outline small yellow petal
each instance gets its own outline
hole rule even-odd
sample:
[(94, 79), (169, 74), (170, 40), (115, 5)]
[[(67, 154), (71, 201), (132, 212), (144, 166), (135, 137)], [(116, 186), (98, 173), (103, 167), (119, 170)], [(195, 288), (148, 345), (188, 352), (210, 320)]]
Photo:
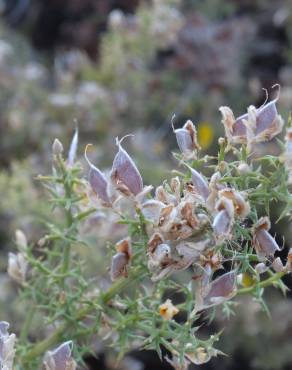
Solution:
[(211, 145), (214, 139), (214, 130), (212, 126), (208, 123), (207, 122), (203, 122), (198, 125), (198, 139), (199, 143), (203, 150), (204, 149), (208, 149)]

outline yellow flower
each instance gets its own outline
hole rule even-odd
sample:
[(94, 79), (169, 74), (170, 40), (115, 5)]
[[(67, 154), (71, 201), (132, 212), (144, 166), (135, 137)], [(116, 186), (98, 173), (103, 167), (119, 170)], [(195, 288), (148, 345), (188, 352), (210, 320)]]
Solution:
[(198, 141), (202, 149), (208, 149), (211, 145), (214, 139), (214, 130), (212, 126), (208, 123), (207, 122), (203, 122), (198, 125)]
[(163, 304), (159, 306), (159, 312), (163, 319), (167, 320), (171, 320), (179, 311), (172, 303), (173, 302), (169, 299), (167, 299)]

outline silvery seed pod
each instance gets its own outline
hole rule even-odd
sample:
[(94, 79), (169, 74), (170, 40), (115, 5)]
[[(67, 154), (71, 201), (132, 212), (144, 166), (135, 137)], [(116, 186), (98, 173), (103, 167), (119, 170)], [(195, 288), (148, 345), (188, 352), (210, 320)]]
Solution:
[(276, 102), (278, 101), (279, 95), (277, 98), (257, 109), (256, 119), (255, 140), (256, 142), (269, 141), (274, 137), (279, 134), (282, 130), (284, 122), (280, 115), (278, 114), (276, 106)]
[(71, 142), (68, 155), (67, 164), (70, 167), (72, 167), (74, 164), (77, 151), (78, 145), (78, 128), (76, 128), (75, 131), (74, 135)]
[(28, 264), (24, 254), (23, 253), (19, 253), (15, 254), (10, 252), (8, 255), (8, 266), (7, 271), (10, 277), (17, 282), (17, 283), (22, 284), (24, 283), (26, 279), (26, 275), (28, 267)]
[(117, 252), (112, 258), (110, 273), (111, 279), (113, 281), (119, 278), (123, 277), (127, 277), (127, 267), (129, 260), (129, 258), (127, 254), (122, 252)]
[(282, 262), (280, 257), (278, 257), (272, 262), (272, 266), (276, 273), (277, 272), (283, 272), (284, 270), (284, 266)]
[(212, 225), (215, 235), (218, 240), (230, 239), (232, 237), (231, 232), (233, 226), (234, 220), (234, 206), (232, 200), (224, 197), (221, 197), (217, 203), (216, 208), (218, 211), (213, 221)]
[(194, 187), (197, 193), (205, 200), (208, 198), (209, 194), (210, 193), (208, 184), (206, 180), (204, 177), (202, 177), (204, 176), (194, 169), (190, 167), (189, 168), (191, 172), (191, 179)]
[(262, 274), (266, 272), (268, 270), (268, 266), (266, 266), (266, 264), (262, 262), (258, 263), (255, 267), (255, 269), (258, 274)]
[(73, 342), (71, 341), (67, 341), (52, 351), (48, 351), (45, 356), (43, 364), (45, 368), (45, 370), (75, 370), (76, 368), (76, 363), (72, 357), (72, 352)]
[(141, 176), (135, 164), (127, 152), (122, 148), (121, 143), (124, 138), (121, 140), (116, 139), (116, 143), (119, 149), (114, 159), (111, 172), (111, 178), (113, 183), (120, 192), (128, 196), (131, 195), (136, 195), (140, 193), (143, 189), (143, 181)]
[(259, 257), (260, 258), (264, 258), (272, 256), (274, 256), (275, 252), (280, 250), (280, 248), (274, 238), (270, 235), (268, 231), (270, 228), (270, 222), (268, 218), (269, 217), (263, 217), (259, 219), (259, 221), (254, 225), (253, 232), (253, 245)]
[(96, 167), (92, 164), (87, 155), (87, 150), (90, 144), (89, 143), (86, 147), (85, 152), (85, 157), (90, 167), (90, 169), (88, 175), (88, 180), (92, 190), (98, 197), (103, 203), (104, 205), (108, 206), (112, 205), (108, 194), (108, 183), (103, 173)]
[(200, 149), (200, 147), (197, 140), (197, 132), (195, 127), (192, 121), (188, 120), (184, 125), (182, 128), (176, 129), (175, 129), (173, 125), (173, 130), (176, 136), (177, 142), (177, 143), (182, 154), (188, 159), (192, 158), (194, 155), (194, 151)]
[(200, 293), (204, 295), (198, 299), (199, 306), (195, 307), (195, 311), (197, 312), (203, 309), (211, 307), (222, 303), (232, 298), (236, 293), (236, 272), (234, 270), (224, 274), (212, 281), (210, 285), (204, 289), (204, 290)]
[(52, 153), (55, 155), (60, 155), (62, 154), (64, 150), (63, 145), (60, 141), (59, 139), (55, 138), (55, 139), (52, 145)]
[(0, 323), (0, 369), (7, 370), (13, 370), (13, 363), (15, 354), (15, 350), (14, 348), (16, 339), (15, 334), (9, 334), (8, 331), (9, 327), (9, 323), (2, 321)]

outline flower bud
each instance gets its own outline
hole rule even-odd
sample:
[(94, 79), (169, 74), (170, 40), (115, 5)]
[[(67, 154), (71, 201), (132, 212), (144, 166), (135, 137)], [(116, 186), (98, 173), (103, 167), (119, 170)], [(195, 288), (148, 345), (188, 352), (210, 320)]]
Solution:
[(13, 363), (15, 354), (15, 350), (14, 348), (16, 339), (15, 334), (9, 334), (8, 331), (9, 327), (9, 323), (2, 321), (0, 323), (0, 369), (7, 370), (13, 370)]
[(284, 270), (284, 266), (282, 262), (280, 257), (278, 257), (272, 262), (272, 266), (276, 273), (277, 272), (283, 272)]
[(45, 368), (45, 370), (75, 370), (76, 368), (76, 363), (72, 357), (71, 353), (72, 353), (73, 341), (69, 341), (62, 344), (54, 350), (52, 351), (48, 351), (45, 356), (43, 364)]
[(215, 235), (218, 240), (230, 239), (231, 237), (231, 230), (233, 226), (234, 220), (234, 206), (232, 200), (229, 199), (225, 197), (221, 197), (217, 203), (215, 208), (219, 211), (218, 212), (213, 221), (212, 225)]
[(127, 271), (127, 267), (129, 260), (128, 256), (127, 254), (122, 252), (117, 252), (112, 258), (110, 273), (111, 279), (113, 281), (121, 277), (127, 277), (128, 275)]
[(123, 139), (120, 141), (116, 138), (116, 143), (119, 149), (114, 159), (111, 172), (111, 178), (118, 191), (128, 196), (131, 195), (136, 195), (140, 193), (143, 189), (143, 181), (141, 176), (135, 164), (127, 152), (122, 148), (121, 143)]
[(52, 151), (54, 155), (60, 155), (63, 153), (64, 147), (63, 149), (63, 144), (58, 140), (60, 139), (55, 138), (55, 139), (52, 146)]
[(251, 170), (248, 164), (243, 162), (238, 165), (237, 170), (240, 176), (241, 175), (245, 175), (251, 172)]

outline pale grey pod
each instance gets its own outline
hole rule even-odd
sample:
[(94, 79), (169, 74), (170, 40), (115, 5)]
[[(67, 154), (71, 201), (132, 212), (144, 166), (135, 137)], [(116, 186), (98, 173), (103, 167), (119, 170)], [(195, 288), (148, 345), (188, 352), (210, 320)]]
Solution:
[(88, 176), (88, 180), (91, 187), (93, 191), (104, 203), (109, 204), (111, 203), (109, 198), (107, 188), (108, 190), (108, 183), (103, 173), (97, 168), (93, 165), (91, 163)]
[(218, 212), (213, 221), (212, 227), (213, 227), (214, 232), (217, 237), (223, 236), (229, 234), (232, 226), (232, 220), (227, 210), (223, 209), (222, 210)]
[(126, 253), (121, 252), (117, 252), (112, 258), (110, 273), (111, 278), (113, 281), (119, 278), (125, 276), (123, 277), (127, 276), (127, 267), (129, 260), (129, 258)]
[(183, 154), (189, 154), (193, 149), (193, 144), (192, 139), (188, 130), (184, 128), (179, 128), (181, 129), (176, 129), (174, 132), (176, 136), (177, 143), (180, 150)]
[(274, 256), (275, 252), (280, 250), (279, 246), (275, 240), (266, 229), (262, 228), (257, 230), (256, 229), (253, 239), (254, 244), (256, 251), (257, 252), (259, 256), (264, 257)]
[(196, 170), (189, 167), (189, 168), (191, 172), (191, 176), (193, 185), (198, 193), (202, 196), (205, 201), (208, 197), (210, 192), (209, 189), (208, 184), (206, 180), (203, 176), (202, 174), (201, 174), (197, 171)]
[(68, 159), (67, 162), (68, 166), (73, 166), (74, 164), (77, 151), (78, 145), (78, 128), (76, 128), (74, 135), (72, 139), (68, 155)]
[(234, 270), (220, 276), (212, 282), (209, 290), (207, 295), (204, 298), (204, 304), (208, 305), (212, 305), (217, 303), (221, 303), (229, 299), (235, 294), (236, 288), (236, 273)]
[(71, 341), (67, 341), (52, 351), (48, 351), (45, 357), (44, 361), (44, 365), (46, 370), (75, 370), (76, 368), (76, 364), (74, 360), (71, 355), (72, 351), (73, 342)]
[(111, 173), (111, 178), (113, 182), (116, 186), (121, 192), (125, 192), (129, 191), (131, 194), (136, 195), (140, 193), (143, 189), (143, 181), (140, 173), (135, 164), (127, 152), (121, 147), (121, 142), (117, 140), (117, 144), (119, 148), (118, 152), (115, 157), (113, 163)]
[(272, 263), (272, 265), (273, 269), (277, 272), (283, 272), (284, 268), (284, 266), (280, 257), (277, 257)]

